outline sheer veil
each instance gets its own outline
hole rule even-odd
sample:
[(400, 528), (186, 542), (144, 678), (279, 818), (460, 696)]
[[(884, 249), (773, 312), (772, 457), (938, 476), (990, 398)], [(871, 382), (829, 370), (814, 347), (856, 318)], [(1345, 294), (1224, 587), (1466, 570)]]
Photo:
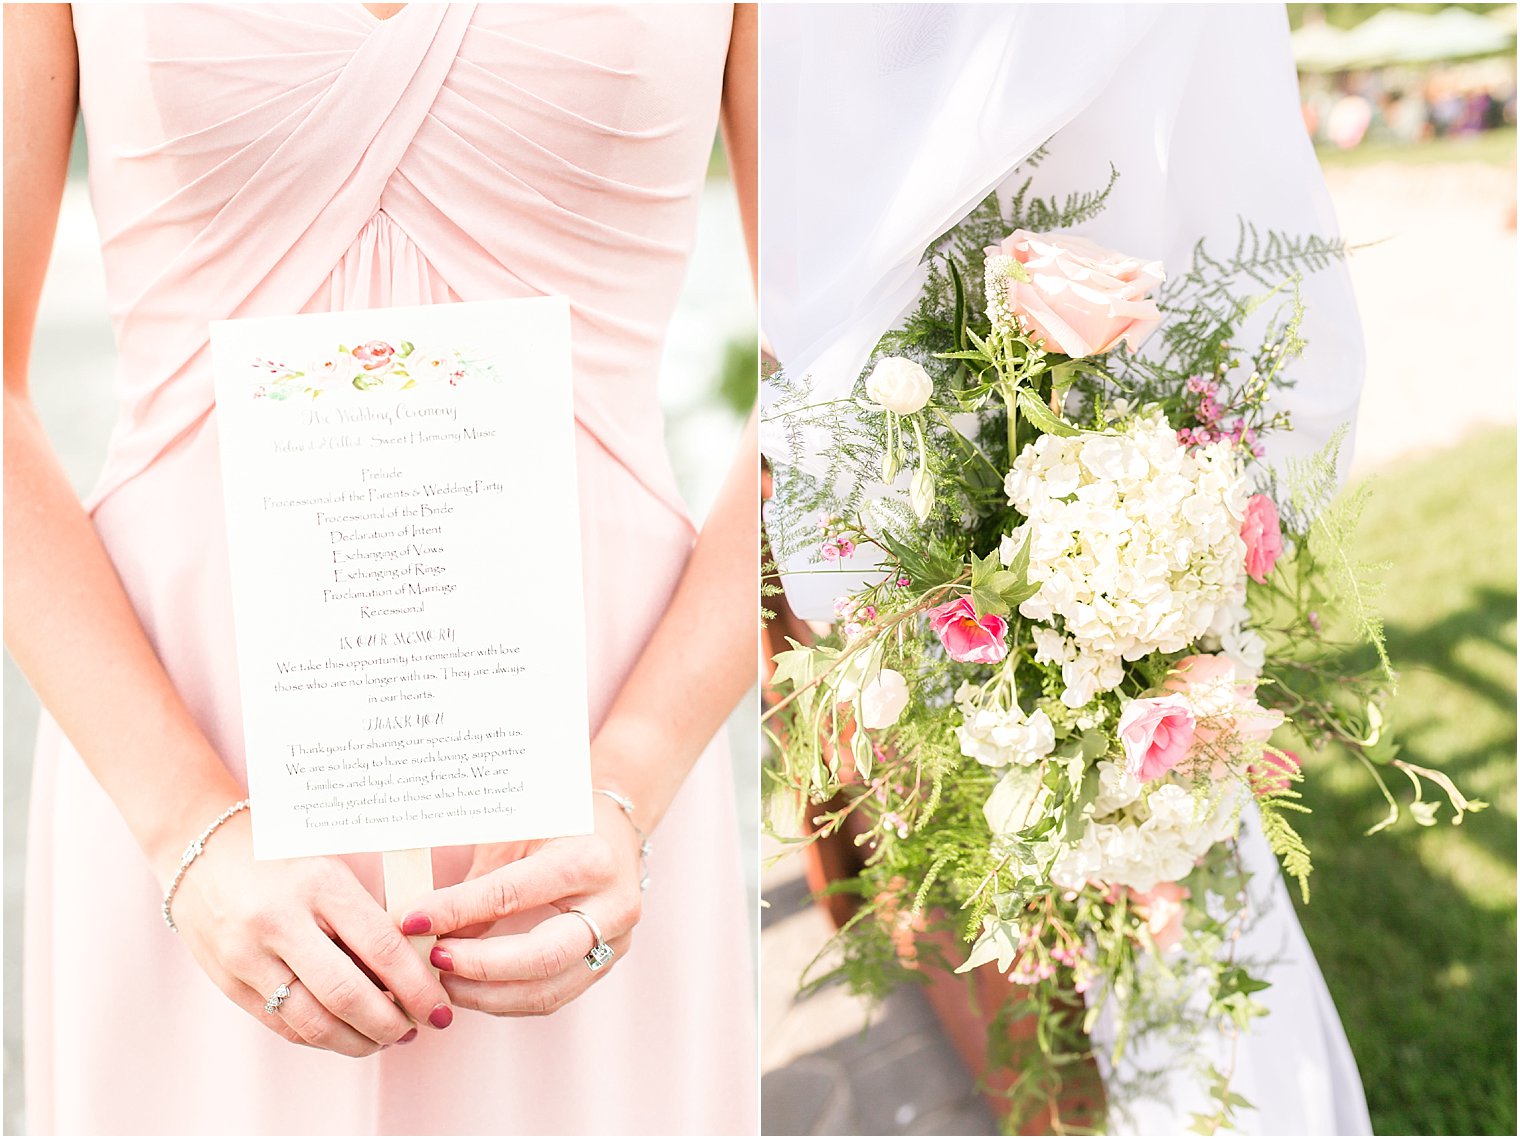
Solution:
[[(1200, 238), (1216, 253), (1234, 253), (1244, 218), (1264, 231), (1335, 238), (1339, 228), (1302, 119), (1282, 5), (1003, 5), (768, 5), (762, 16), (761, 316), (765, 333), (782, 368), (821, 400), (848, 395), (881, 336), (909, 312), (925, 277), (924, 250), (994, 189), (1007, 190), (1018, 166), (1048, 142), (1033, 178), (1041, 195), (1102, 188), (1113, 163), (1120, 175), (1106, 210), (1079, 232), (1127, 253), (1162, 260), (1170, 275), (1187, 271)], [(1234, 1088), (1257, 1106), (1239, 1121), (1253, 1134), (1370, 1134), (1361, 1084), (1340, 1022), (1277, 869), (1250, 816), (1242, 843), (1258, 916), (1241, 949), (1264, 961), (1270, 1011), (1239, 1044)], [(1293, 415), (1294, 430), (1269, 441), (1269, 463), (1317, 451), (1356, 412), (1364, 363), (1360, 320), (1345, 268), (1336, 262), (1303, 278), (1305, 354), (1292, 369), (1298, 383), (1276, 401)], [(1172, 1071), (1153, 1095), (1129, 1095), (1117, 1106), (1116, 1133), (1166, 1134), (1187, 1128), (1193, 1097), (1173, 1042), (1130, 1051), (1118, 1073), (1101, 1056), (1113, 1040), (1105, 1017), (1094, 1032), (1110, 1087), (1144, 1068)], [(848, 591), (868, 563), (836, 575), (794, 574), (785, 577), (789, 602), (802, 617), (828, 620), (833, 596)], [(827, 439), (808, 438), (802, 455), (773, 423), (762, 427), (762, 449), (772, 460), (820, 473)], [(1192, 1042), (1195, 1049), (1226, 1061), (1230, 1047), (1224, 1039)]]

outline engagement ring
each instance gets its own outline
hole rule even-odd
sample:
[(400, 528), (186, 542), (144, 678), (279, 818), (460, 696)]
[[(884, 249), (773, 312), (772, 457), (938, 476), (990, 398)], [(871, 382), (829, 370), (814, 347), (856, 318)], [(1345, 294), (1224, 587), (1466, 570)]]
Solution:
[(291, 994), (290, 985), (299, 979), (293, 976), (290, 981), (282, 984), (267, 998), (264, 1009), (267, 1014), (275, 1014), (283, 1003)]
[(597, 924), (589, 915), (579, 908), (571, 908), (568, 912), (582, 918), (592, 933), (596, 941), (590, 951), (585, 954), (584, 960), (588, 968), (594, 972), (600, 970), (613, 959), (615, 953), (611, 946), (605, 941)]

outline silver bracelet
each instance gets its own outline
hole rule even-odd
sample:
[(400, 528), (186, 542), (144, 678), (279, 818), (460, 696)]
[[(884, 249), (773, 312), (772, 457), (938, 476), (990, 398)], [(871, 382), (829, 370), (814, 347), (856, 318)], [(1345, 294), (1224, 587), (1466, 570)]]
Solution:
[(211, 834), (234, 815), (250, 806), (249, 799), (243, 799), (227, 809), (195, 839), (191, 842), (182, 855), (179, 868), (165, 894), (162, 906), (162, 915), (169, 929), (177, 933), (178, 929), (171, 915), (171, 901), (192, 862), (204, 852), (206, 842)]
[(649, 883), (648, 865), (647, 860), (653, 849), (644, 832), (633, 819), (634, 803), (625, 796), (609, 789), (595, 788), (593, 792), (606, 796), (617, 804), (638, 836), (640, 844), (640, 890), (647, 890)]

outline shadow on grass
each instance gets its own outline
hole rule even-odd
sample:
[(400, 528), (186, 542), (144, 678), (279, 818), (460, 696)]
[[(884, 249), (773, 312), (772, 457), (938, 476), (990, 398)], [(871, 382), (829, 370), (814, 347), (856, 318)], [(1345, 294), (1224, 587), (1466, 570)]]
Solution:
[[(1401, 677), (1392, 713), (1404, 760), (1447, 772), (1464, 792), (1491, 804), (1455, 828), (1444, 806), (1435, 827), (1421, 829), (1405, 814), (1396, 826), (1368, 839), (1363, 832), (1386, 814), (1382, 797), (1354, 759), (1328, 751), (1311, 762), (1303, 800), (1313, 810), (1300, 827), (1315, 856), (1312, 904), (1299, 909), (1356, 1055), (1377, 1134), (1516, 1134), (1515, 701), (1514, 432), (1497, 433), (1382, 478), (1357, 541), (1364, 556), (1392, 559), (1386, 603), (1388, 648)], [(1400, 771), (1387, 771), (1391, 789), (1405, 803), (1413, 790)]]

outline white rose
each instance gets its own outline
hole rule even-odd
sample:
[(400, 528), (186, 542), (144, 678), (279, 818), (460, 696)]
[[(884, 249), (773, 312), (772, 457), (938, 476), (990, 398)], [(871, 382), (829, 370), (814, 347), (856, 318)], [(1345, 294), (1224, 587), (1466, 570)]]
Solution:
[(860, 693), (858, 704), (862, 726), (868, 729), (884, 729), (895, 723), (909, 702), (909, 691), (904, 677), (895, 670), (883, 669), (875, 678), (866, 684)]
[(307, 377), (310, 386), (315, 389), (322, 389), (347, 385), (351, 383), (358, 369), (356, 361), (347, 353), (335, 352), (312, 361), (307, 368)]
[(866, 391), (869, 398), (888, 410), (905, 415), (919, 411), (928, 403), (933, 391), (932, 379), (920, 364), (902, 357), (886, 357), (876, 364), (866, 381)]
[(434, 382), (446, 380), (457, 367), (454, 353), (414, 350), (405, 362), (408, 373), (420, 382)]

